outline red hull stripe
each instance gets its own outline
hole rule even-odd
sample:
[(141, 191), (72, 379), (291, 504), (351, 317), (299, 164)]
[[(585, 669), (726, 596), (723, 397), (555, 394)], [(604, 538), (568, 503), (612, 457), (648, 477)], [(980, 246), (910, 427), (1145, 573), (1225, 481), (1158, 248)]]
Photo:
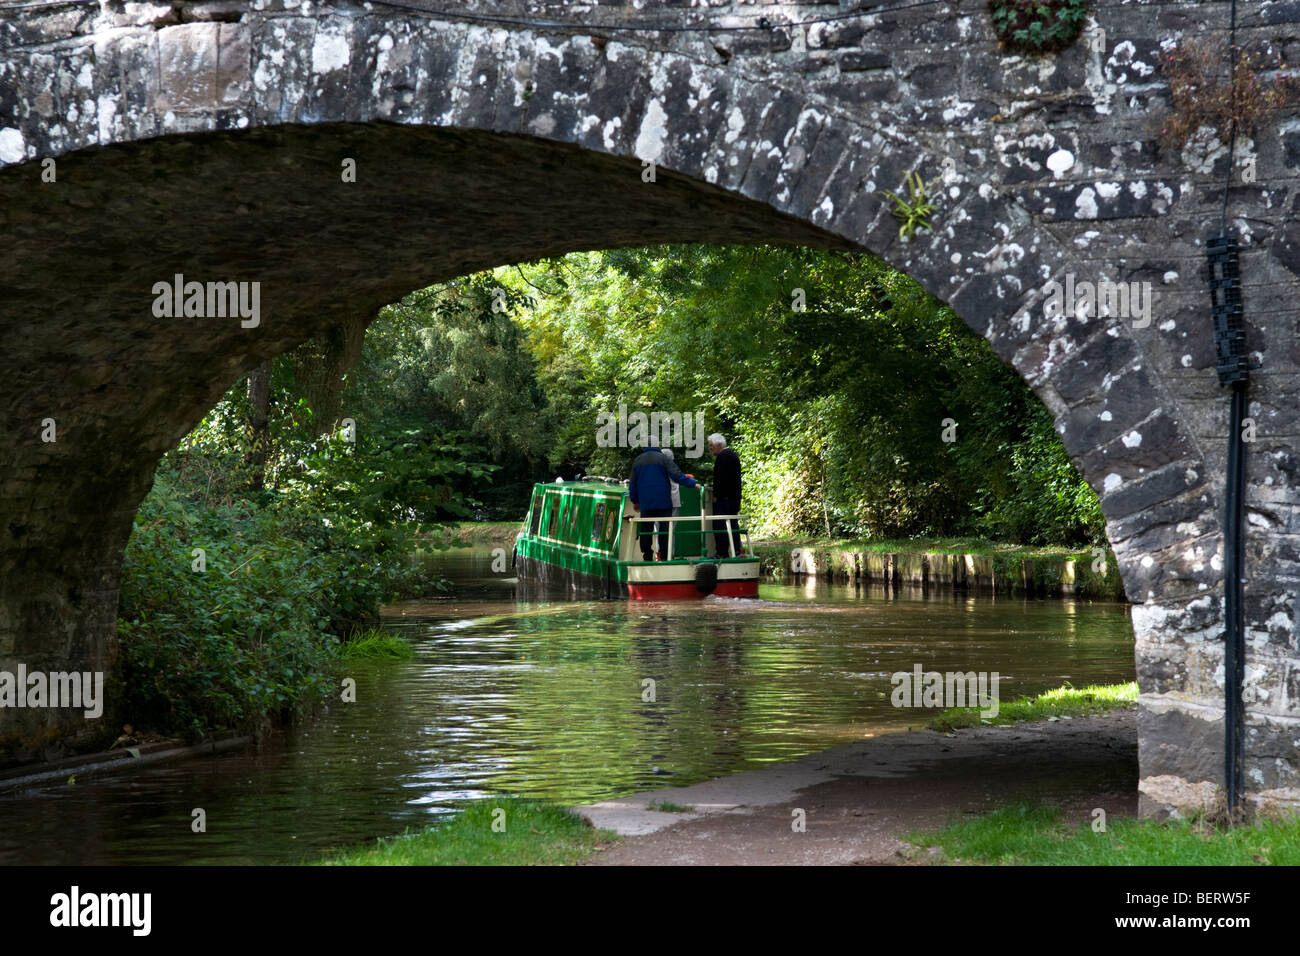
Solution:
[(719, 581), (714, 592), (717, 596), (734, 597), (758, 597), (758, 582), (754, 579), (749, 580)]
[[(647, 584), (629, 583), (629, 597), (634, 600), (697, 599), (707, 596), (700, 593), (692, 582), (674, 582), (672, 583)], [(719, 581), (714, 594), (727, 597), (756, 597), (758, 592), (757, 580), (748, 581)]]

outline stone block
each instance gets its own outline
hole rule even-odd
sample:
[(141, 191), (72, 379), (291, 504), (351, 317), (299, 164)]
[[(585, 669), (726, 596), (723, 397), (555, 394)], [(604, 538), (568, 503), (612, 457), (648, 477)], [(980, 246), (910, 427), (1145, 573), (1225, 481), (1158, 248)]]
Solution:
[(155, 108), (162, 111), (206, 110), (216, 107), (221, 101), (218, 85), (221, 23), (205, 22), (166, 27), (158, 32), (159, 82)]

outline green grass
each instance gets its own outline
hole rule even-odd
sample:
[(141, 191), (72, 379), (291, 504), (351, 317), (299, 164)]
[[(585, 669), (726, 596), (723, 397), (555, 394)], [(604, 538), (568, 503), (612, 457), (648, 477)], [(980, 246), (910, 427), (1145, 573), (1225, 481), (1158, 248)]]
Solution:
[(658, 801), (647, 804), (646, 809), (655, 811), (673, 813), (688, 813), (693, 812), (693, 807), (678, 804), (668, 801)]
[(451, 523), (446, 526), (446, 540), (472, 544), (512, 544), (522, 525), (522, 513), (519, 521), (497, 522), (463, 522)]
[(411, 658), (414, 652), (409, 642), (401, 637), (379, 629), (370, 629), (343, 643), (340, 648), (340, 658), (346, 662), (385, 660), (403, 660)]
[(1025, 721), (1056, 720), (1103, 714), (1118, 708), (1136, 706), (1138, 693), (1136, 681), (1124, 684), (1094, 685), (1078, 688), (1068, 685), (1037, 695), (1000, 703), (997, 716), (983, 719), (978, 708), (952, 708), (943, 711), (926, 723), (928, 729), (946, 732), (961, 728), (978, 726), (986, 724), (1001, 725)]
[(572, 865), (618, 839), (614, 832), (596, 829), (568, 810), (530, 799), (501, 797), (479, 800), (437, 827), (377, 841), (373, 846), (338, 851), (320, 862), (324, 865), (360, 866), (495, 865)]
[(1159, 866), (1300, 865), (1300, 817), (1223, 830), (1200, 821), (1179, 820), (1162, 822), (1111, 817), (1104, 832), (1093, 832), (1091, 820), (1065, 822), (1058, 808), (1022, 804), (1003, 808), (982, 817), (957, 821), (941, 831), (906, 833), (903, 838), (919, 848), (940, 847), (942, 854), (938, 862), (1022, 865), (1146, 865)]

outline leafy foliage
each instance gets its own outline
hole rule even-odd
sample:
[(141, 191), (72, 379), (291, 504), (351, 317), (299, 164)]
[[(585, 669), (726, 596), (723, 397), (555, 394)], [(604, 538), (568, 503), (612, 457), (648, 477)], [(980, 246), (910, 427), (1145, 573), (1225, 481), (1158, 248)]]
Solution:
[(526, 499), (531, 483), (545, 471), (549, 437), (556, 427), (523, 332), (510, 316), (530, 303), (526, 291), (495, 280), (490, 272), (412, 292), (402, 302), (385, 308), (370, 329), (359, 372), (347, 396), (358, 407), (383, 410), (382, 421), (405, 427), (412, 436), (437, 427), (474, 444), (493, 480), (485, 482), (486, 472), (461, 472), (447, 485), (472, 502), (465, 516), (518, 519), (517, 502)]
[[(832, 536), (950, 534), (995, 535), (1026, 543), (1076, 543), (1097, 536), (1103, 526), (1096, 495), (1077, 475), (1051, 427), (1051, 417), (1016, 374), (952, 313), (908, 278), (865, 256), (795, 249), (671, 246), (575, 255), (523, 267), (534, 305), (520, 313), (558, 427), (551, 465), (572, 472), (625, 475), (632, 450), (594, 447), (596, 413), (627, 408), (704, 413), (709, 430), (726, 433), (744, 461), (746, 511), (757, 516), (766, 534)], [(682, 460), (683, 469), (707, 479), (713, 465), (708, 457)], [(955, 443), (940, 440), (946, 417), (959, 423)], [(803, 310), (792, 307), (801, 289)]]
[[(333, 658), (335, 640), (327, 635), (330, 613), (318, 590), (319, 581), (328, 579), (338, 565), (296, 539), (291, 526), (245, 501), (202, 504), (182, 492), (183, 476), (165, 465), (138, 515), (124, 563), (119, 622), (121, 676), (127, 693), (126, 714), (134, 725), (197, 738), (213, 728), (254, 726), (264, 715), (288, 713), (323, 692), (323, 672)], [(194, 570), (194, 548), (206, 551), (207, 570)]]
[(1041, 54), (1062, 50), (1072, 44), (1080, 33), (1088, 16), (1088, 0), (991, 0), (988, 4), (995, 32), (1001, 45), (1022, 53)]
[[(296, 390), (291, 363), (275, 367), (266, 440), (270, 446), (263, 468), (250, 465), (250, 411), (246, 388), (234, 387), (159, 468), (154, 487), (139, 512), (125, 558), (119, 615), (120, 656), (126, 715), (136, 726), (195, 737), (222, 727), (255, 728), (268, 718), (286, 719), (323, 695), (338, 657), (338, 639), (375, 622), (381, 602), (429, 588), (411, 557), (417, 535), (439, 548), (441, 522), (471, 514), (469, 491), (487, 482), (494, 467), (481, 460), (482, 447), (451, 426), (432, 421), (420, 390), (427, 385), (428, 367), (410, 359), (425, 349), (401, 322), (375, 342), (390, 349), (389, 363), (373, 356), (345, 391), (342, 404), (354, 417), (354, 441), (316, 417)], [(196, 568), (195, 548), (201, 548), (206, 568)]]
[(882, 191), (881, 194), (892, 200), (896, 204), (892, 214), (900, 221), (899, 239), (911, 239), (917, 228), (921, 227), (933, 231), (929, 218), (938, 207), (927, 198), (927, 192), (937, 184), (937, 179), (928, 184), (924, 183), (918, 173), (913, 171), (906, 178), (909, 199), (905, 200), (892, 191)]

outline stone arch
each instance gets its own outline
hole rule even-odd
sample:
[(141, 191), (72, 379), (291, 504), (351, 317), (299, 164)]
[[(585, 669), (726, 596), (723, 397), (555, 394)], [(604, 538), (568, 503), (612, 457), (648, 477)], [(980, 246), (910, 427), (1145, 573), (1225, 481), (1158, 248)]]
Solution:
[[(4, 36), (0, 78), (0, 183), (8, 247), (0, 273), (10, 326), (27, 330), (8, 357), (0, 394), (15, 470), (0, 514), (0, 667), (15, 659), (96, 669), (112, 658), (119, 552), (157, 460), (246, 369), (359, 310), (372, 311), (415, 286), (534, 255), (671, 240), (777, 241), (871, 249), (952, 306), (1024, 376), (1056, 416), (1067, 449), (1100, 495), (1139, 633), (1144, 786), (1155, 807), (1173, 805), (1218, 772), (1180, 748), (1217, 746), (1214, 636), (1221, 627), (1219, 496), (1223, 453), (1206, 442), (1222, 426), (1213, 386), (1179, 375), (1214, 365), (1199, 247), (1204, 229), (1196, 195), (1211, 189), (1214, 169), (1196, 178), (1159, 153), (1133, 111), (1162, 97), (1152, 66), (1163, 26), (1129, 17), (1114, 26), (1109, 47), (1077, 46), (1050, 62), (1000, 60), (983, 19), (938, 7), (796, 27), (786, 19), (757, 41), (741, 33), (670, 37), (475, 23), (362, 3), (308, 9), (262, 1), (247, 9), (214, 3), (104, 6), (96, 16), (56, 3), (24, 15)], [(1247, 610), (1275, 698), (1255, 701), (1256, 792), (1287, 801), (1298, 782), (1295, 755), (1277, 765), (1264, 758), (1297, 727), (1293, 581), (1297, 562), (1270, 548), (1252, 555), (1269, 586)], [(201, 281), (261, 281), (263, 323), (162, 323), (149, 312), (154, 283), (178, 272)], [(1067, 278), (1149, 283), (1159, 297), (1159, 323), (1144, 329), (1115, 316), (1047, 314), (1044, 284)], [(1295, 351), (1259, 395), (1276, 421), (1271, 450), (1251, 456), (1253, 482), (1290, 489), (1293, 421), (1276, 400), (1295, 381)], [(882, 190), (899, 190), (912, 171), (942, 190), (934, 231), (903, 242)], [(1246, 196), (1260, 239), (1247, 253), (1286, 292), (1295, 288), (1273, 196)], [(1293, 497), (1255, 495), (1270, 532), (1300, 528)], [(29, 751), (62, 728), (53, 720), (25, 727), (16, 739)], [(1286, 170), (1281, 148), (1260, 144), (1260, 166)], [(39, 421), (64, 418), (60, 442), (41, 443)], [(1113, 178), (1105, 160), (1133, 153), (1129, 175)], [(355, 158), (358, 181), (343, 183), (340, 166)], [(40, 180), (53, 159), (56, 185)]]

